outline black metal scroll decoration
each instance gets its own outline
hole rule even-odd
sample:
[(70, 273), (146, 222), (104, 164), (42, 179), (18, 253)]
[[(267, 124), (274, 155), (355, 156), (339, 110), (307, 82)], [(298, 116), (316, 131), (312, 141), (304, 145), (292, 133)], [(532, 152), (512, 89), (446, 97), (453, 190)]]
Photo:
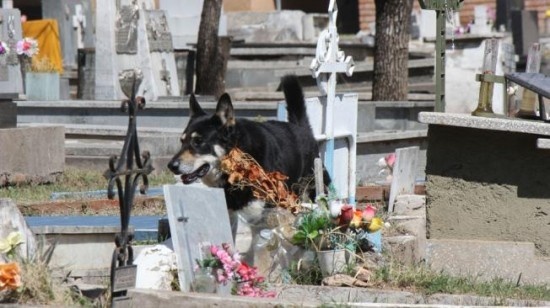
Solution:
[[(128, 70), (121, 73), (119, 78), (122, 90), (129, 99), (122, 102), (121, 111), (129, 113), (129, 120), (127, 132), (120, 157), (112, 156), (109, 161), (109, 167), (105, 175), (108, 179), (108, 198), (113, 199), (115, 195), (114, 188), (116, 184), (118, 194), (121, 222), (121, 232), (115, 236), (115, 243), (116, 247), (113, 254), (111, 266), (111, 295), (112, 299), (126, 296), (127, 289), (135, 286), (135, 278), (136, 268), (133, 264), (133, 249), (131, 243), (135, 234), (128, 230), (134, 196), (138, 183), (141, 178), (140, 192), (144, 194), (148, 187), (148, 180), (147, 175), (153, 171), (149, 151), (144, 151), (140, 157), (140, 152), (136, 127), (136, 115), (137, 109), (144, 109), (146, 100), (142, 97), (136, 97), (136, 93), (142, 80), (143, 76), (139, 70)], [(124, 175), (124, 187), (121, 179)]]

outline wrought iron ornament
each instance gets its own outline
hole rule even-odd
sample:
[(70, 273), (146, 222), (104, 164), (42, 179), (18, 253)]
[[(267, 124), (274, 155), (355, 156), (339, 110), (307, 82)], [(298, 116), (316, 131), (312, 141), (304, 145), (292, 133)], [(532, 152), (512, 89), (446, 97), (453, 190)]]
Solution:
[[(127, 289), (135, 286), (136, 267), (133, 263), (133, 249), (131, 245), (134, 234), (128, 230), (134, 195), (140, 179), (143, 181), (139, 191), (144, 194), (148, 187), (148, 176), (153, 170), (149, 152), (145, 151), (140, 155), (136, 124), (136, 110), (145, 108), (145, 98), (135, 96), (143, 77), (140, 70), (126, 70), (119, 75), (122, 90), (130, 99), (122, 101), (121, 110), (129, 113), (129, 120), (127, 132), (120, 157), (112, 156), (109, 161), (109, 168), (106, 173), (108, 180), (108, 198), (113, 199), (115, 195), (114, 188), (116, 184), (118, 194), (121, 219), (121, 232), (115, 236), (115, 243), (116, 247), (113, 254), (111, 266), (111, 295), (113, 299), (126, 296)], [(132, 75), (131, 84), (127, 78)], [(121, 179), (124, 175), (124, 186)]]

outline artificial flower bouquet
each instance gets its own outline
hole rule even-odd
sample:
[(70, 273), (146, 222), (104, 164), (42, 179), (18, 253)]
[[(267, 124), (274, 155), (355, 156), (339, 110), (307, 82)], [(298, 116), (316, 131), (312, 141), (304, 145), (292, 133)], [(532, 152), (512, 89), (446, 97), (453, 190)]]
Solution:
[(22, 286), (21, 279), (21, 269), (19, 265), (16, 261), (13, 261), (16, 255), (16, 248), (23, 243), (21, 234), (18, 232), (11, 232), (8, 236), (0, 241), (0, 251), (5, 257), (9, 262), (0, 262), (0, 291), (15, 291)]
[(22, 55), (31, 58), (34, 56), (39, 53), (38, 43), (35, 39), (26, 37), (16, 43), (16, 51), (18, 55)]
[(207, 247), (208, 250), (201, 260), (196, 260), (197, 264), (197, 270), (211, 269), (216, 283), (223, 284), (234, 283), (234, 287), (231, 294), (252, 297), (276, 297), (275, 291), (268, 291), (264, 277), (258, 275), (257, 268), (248, 264), (241, 260), (241, 255), (237, 252), (232, 250), (229, 244), (223, 243), (221, 246), (211, 245)]

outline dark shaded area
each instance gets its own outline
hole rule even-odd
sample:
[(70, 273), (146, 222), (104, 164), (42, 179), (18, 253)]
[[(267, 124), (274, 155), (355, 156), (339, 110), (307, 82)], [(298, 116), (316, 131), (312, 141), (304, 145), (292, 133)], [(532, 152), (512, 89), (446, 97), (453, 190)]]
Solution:
[[(359, 30), (359, 23), (358, 0), (337, 0), (338, 11), (337, 26), (339, 34), (356, 34)], [(281, 6), (283, 10), (300, 10), (309, 13), (322, 13), (326, 14), (330, 0), (302, 0), (298, 1), (290, 0), (281, 0)]]

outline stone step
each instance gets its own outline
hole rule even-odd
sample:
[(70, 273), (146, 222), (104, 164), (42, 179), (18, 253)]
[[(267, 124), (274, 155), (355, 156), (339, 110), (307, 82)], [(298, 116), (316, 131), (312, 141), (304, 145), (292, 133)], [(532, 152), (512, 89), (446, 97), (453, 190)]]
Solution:
[(447, 272), (452, 275), (462, 276), (467, 275), (477, 277), (482, 280), (490, 280), (497, 277), (519, 284), (550, 284), (550, 259), (535, 255), (535, 244), (528, 242), (496, 241), (449, 239), (429, 239), (427, 243), (426, 256), (426, 263), (434, 270)]
[[(127, 126), (128, 120), (128, 115), (120, 111), (121, 102), (115, 101), (17, 101), (18, 123), (50, 123), (107, 126)], [(425, 129), (427, 125), (417, 122), (418, 113), (425, 111), (432, 111), (434, 107), (434, 101), (377, 102), (359, 100), (358, 108), (358, 132), (368, 132), (378, 130), (398, 130)], [(155, 128), (160, 127), (183, 130), (188, 120), (188, 98), (183, 102), (170, 101), (162, 102), (155, 102), (147, 104), (146, 109), (138, 111), (137, 125), (140, 130), (149, 127)], [(254, 94), (253, 101), (242, 101), (236, 100), (241, 98), (238, 94), (234, 104), (236, 116), (252, 119), (263, 119), (268, 120), (277, 118), (277, 103), (283, 99), (282, 93), (275, 92), (271, 93), (261, 92)], [(216, 104), (209, 98), (198, 98), (206, 112), (214, 112)], [(251, 91), (244, 95), (252, 95)]]
[(65, 156), (100, 156), (109, 157), (112, 155), (119, 155), (123, 146), (123, 141), (104, 140), (66, 139), (65, 142)]

